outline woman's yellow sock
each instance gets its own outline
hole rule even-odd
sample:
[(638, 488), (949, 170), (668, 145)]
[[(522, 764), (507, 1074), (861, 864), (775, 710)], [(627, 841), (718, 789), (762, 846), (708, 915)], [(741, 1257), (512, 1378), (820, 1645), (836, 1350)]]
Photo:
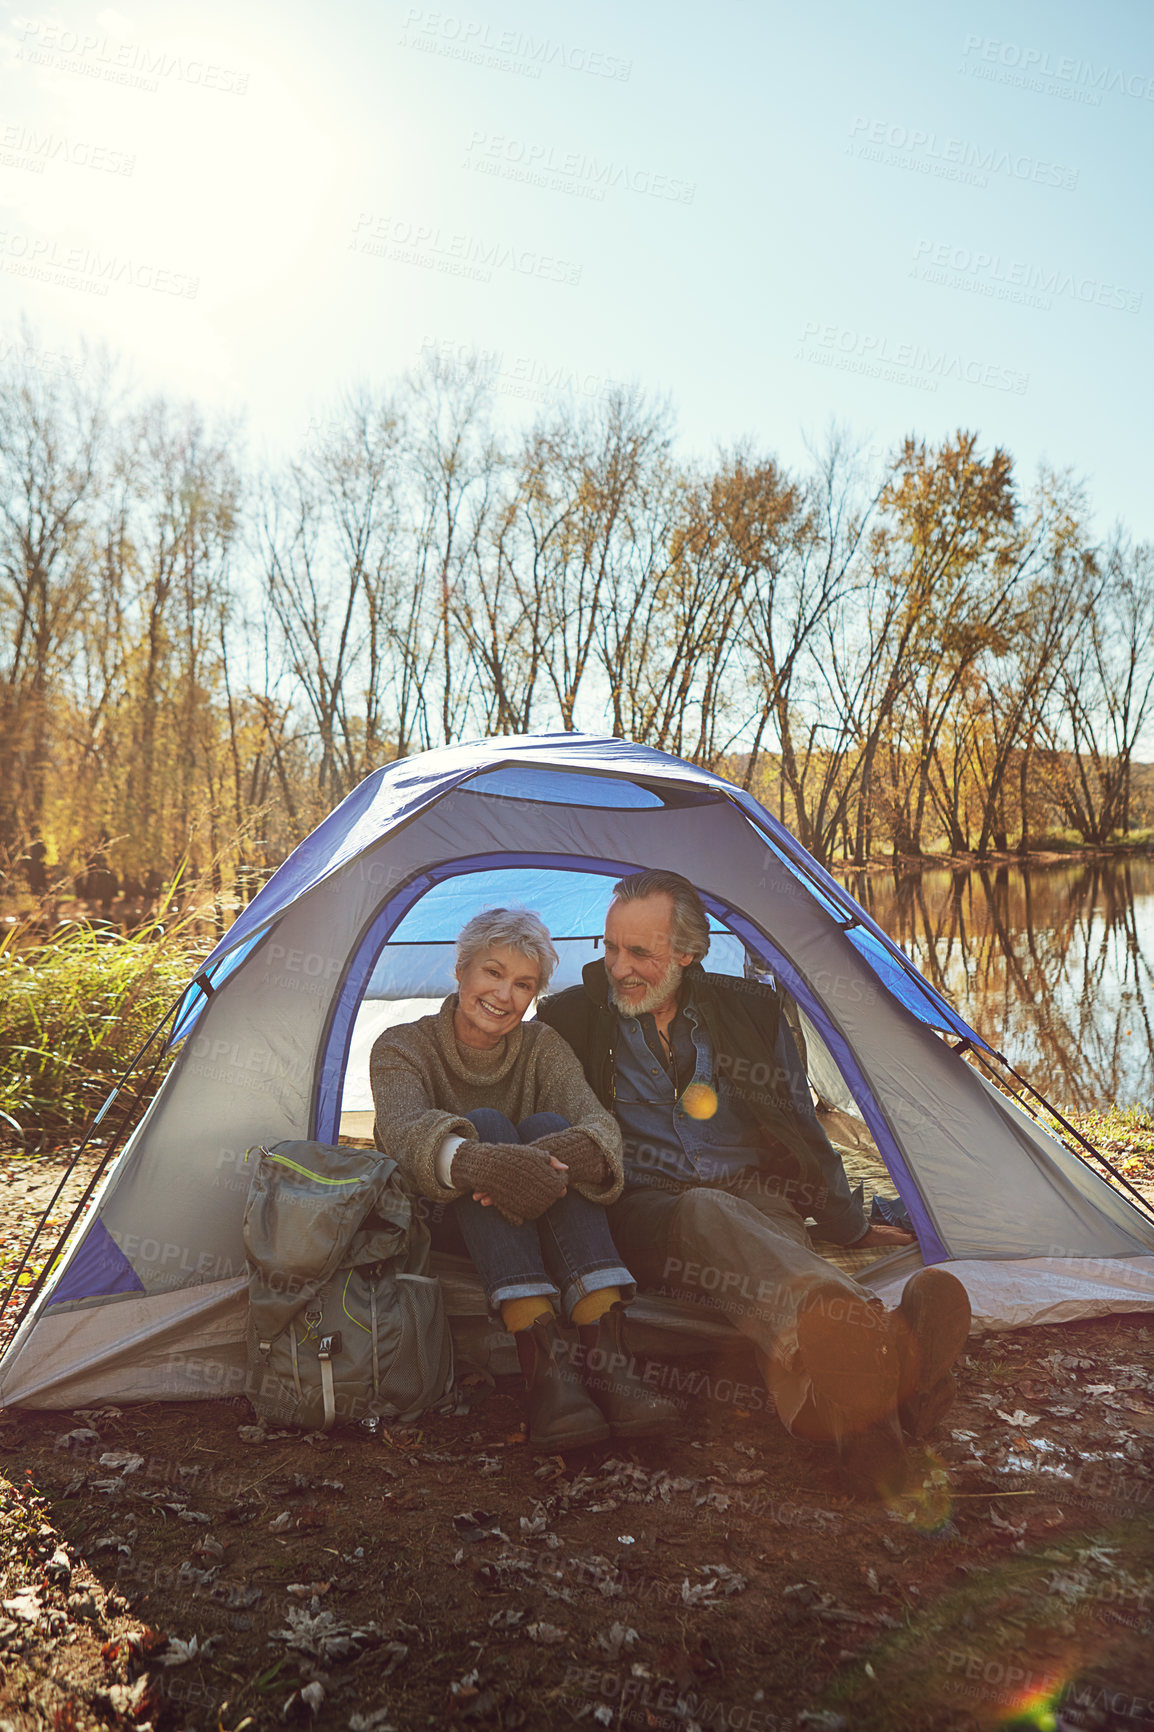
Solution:
[(598, 1321), (600, 1317), (609, 1311), (613, 1305), (621, 1299), (621, 1291), (617, 1286), (598, 1289), (584, 1296), (575, 1306), (572, 1313), (572, 1321), (579, 1326), (589, 1325)]
[(548, 1297), (541, 1295), (525, 1296), (501, 1302), (500, 1311), (503, 1324), (508, 1333), (516, 1334), (531, 1327), (538, 1318), (549, 1317), (554, 1314), (553, 1307)]

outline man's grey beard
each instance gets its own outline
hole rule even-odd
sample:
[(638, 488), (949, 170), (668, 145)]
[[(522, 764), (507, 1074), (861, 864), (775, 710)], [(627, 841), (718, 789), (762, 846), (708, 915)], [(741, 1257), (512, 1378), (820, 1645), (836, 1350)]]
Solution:
[(650, 988), (638, 1001), (626, 1001), (618, 997), (615, 984), (611, 979), (609, 987), (611, 1000), (615, 1009), (622, 1013), (637, 1018), (648, 1013), (652, 1013), (678, 992), (684, 971), (675, 961), (671, 961), (662, 979)]

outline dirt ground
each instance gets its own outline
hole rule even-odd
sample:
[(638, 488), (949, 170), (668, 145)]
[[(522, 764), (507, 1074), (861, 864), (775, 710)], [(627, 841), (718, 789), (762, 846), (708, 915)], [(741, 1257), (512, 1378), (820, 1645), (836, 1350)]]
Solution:
[[(711, 1729), (751, 1732), (854, 1729), (1154, 1728), (1154, 1321), (1113, 1317), (971, 1340), (957, 1401), (922, 1463), (922, 1491), (891, 1506), (849, 1498), (827, 1453), (784, 1435), (740, 1350), (700, 1363), (677, 1433), (630, 1448), (612, 1445), (563, 1458), (527, 1450), (516, 1380), (505, 1380), (468, 1410), (406, 1430), (338, 1431), (326, 1437), (262, 1431), (244, 1403), (213, 1402), (0, 1414), (0, 1732), (86, 1732), (97, 1727), (226, 1732), (289, 1726), (369, 1732), (425, 1727)], [(0, 1167), (0, 1230), (10, 1254), (58, 1170), (25, 1161)]]

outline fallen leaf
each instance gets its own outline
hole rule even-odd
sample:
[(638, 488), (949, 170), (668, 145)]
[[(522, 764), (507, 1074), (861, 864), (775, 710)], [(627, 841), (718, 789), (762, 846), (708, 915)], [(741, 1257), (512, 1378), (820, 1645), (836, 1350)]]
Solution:
[(121, 1468), (126, 1476), (137, 1471), (144, 1464), (144, 1456), (129, 1450), (120, 1450), (103, 1453), (99, 1458), (98, 1465), (103, 1466)]
[[(165, 1648), (169, 1640), (168, 1636), (163, 1632), (152, 1629), (147, 1626), (136, 1632), (130, 1632), (126, 1638), (126, 1645), (134, 1655), (147, 1660)], [(210, 1637), (199, 1645), (201, 1656), (207, 1656), (223, 1639), (219, 1634)]]
[(67, 1552), (62, 1546), (58, 1546), (44, 1567), (45, 1580), (54, 1585), (69, 1587), (71, 1580), (71, 1561)]
[(99, 1433), (89, 1428), (80, 1428), (58, 1435), (55, 1440), (54, 1449), (59, 1450), (66, 1450), (70, 1444), (79, 1444), (96, 1443), (100, 1441)]
[(639, 1639), (637, 1630), (618, 1621), (614, 1621), (607, 1632), (598, 1633), (594, 1639), (594, 1646), (614, 1662), (619, 1658), (622, 1651), (631, 1649)]
[(297, 1716), (298, 1710), (303, 1707), (314, 1717), (323, 1703), (325, 1695), (324, 1686), (318, 1681), (314, 1681), (291, 1693), (282, 1706), (279, 1717), (283, 1723)]
[(227, 1583), (211, 1586), (208, 1597), (230, 1609), (248, 1609), (257, 1604), (263, 1596), (263, 1589), (257, 1586), (246, 1584)]
[(997, 1416), (1016, 1428), (1028, 1427), (1038, 1423), (1041, 1416), (1029, 1414), (1020, 1409), (1011, 1414), (996, 1409)]
[(988, 1518), (993, 1526), (999, 1530), (1008, 1533), (1020, 1539), (1026, 1532), (1026, 1521), (1016, 1524), (1003, 1519), (991, 1505), (988, 1511)]
[(388, 1718), (390, 1710), (385, 1707), (381, 1707), (367, 1714), (354, 1713), (349, 1719), (349, 1732), (396, 1732)]
[(150, 1694), (150, 1679), (147, 1672), (133, 1683), (125, 1685), (114, 1684), (107, 1687), (102, 1693), (116, 1713), (126, 1719), (137, 1719), (142, 1711), (147, 1711)]
[(512, 1608), (506, 1608), (493, 1614), (489, 1620), (489, 1627), (498, 1630), (505, 1630), (520, 1627), (524, 1622), (526, 1615), (524, 1610)]
[(198, 1640), (195, 1634), (186, 1642), (176, 1638), (169, 1638), (167, 1651), (159, 1659), (159, 1663), (166, 1668), (187, 1664), (198, 1656)]
[(87, 1549), (93, 1553), (109, 1550), (113, 1550), (121, 1554), (130, 1555), (132, 1548), (131, 1543), (118, 1534), (114, 1533), (99, 1537), (90, 1543)]
[(542, 1621), (526, 1626), (526, 1632), (531, 1640), (540, 1645), (552, 1646), (560, 1644), (566, 1639), (567, 1632), (559, 1627)]
[(322, 1661), (351, 1659), (365, 1647), (379, 1645), (382, 1633), (374, 1622), (355, 1627), (339, 1619), (330, 1611), (312, 1612), (302, 1607), (289, 1607), (286, 1611), (286, 1629), (270, 1632), (269, 1641), (283, 1641), (289, 1646)]
[(14, 1596), (1, 1602), (2, 1608), (12, 1616), (22, 1621), (35, 1624), (40, 1615), (41, 1609), (35, 1588), (28, 1587), (21, 1590)]

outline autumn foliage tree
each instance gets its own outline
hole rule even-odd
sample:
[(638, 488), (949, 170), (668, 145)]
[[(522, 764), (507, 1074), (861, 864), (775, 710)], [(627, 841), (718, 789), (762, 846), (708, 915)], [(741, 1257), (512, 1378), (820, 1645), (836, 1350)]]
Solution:
[(37, 373), (13, 362), (0, 380), (0, 862), (17, 882), (32, 845), (62, 879), (98, 859), (138, 885), (184, 865), (212, 873), (217, 904), (246, 893), (325, 812), (382, 761), (471, 735), (581, 727), (615, 733), (716, 767), (763, 796), (821, 860), (1003, 849), (1059, 825), (1098, 845), (1148, 822), (1131, 775), (1154, 705), (1154, 553), (1121, 530), (1099, 541), (1082, 487), (1069, 475), (1045, 471), (1023, 487), (1008, 452), (962, 430), (936, 444), (910, 435), (881, 466), (866, 464), (837, 429), (794, 471), (750, 442), (692, 462), (679, 459), (670, 404), (620, 386), (581, 408), (560, 399), (519, 430), (498, 425), (487, 366), (434, 358), (387, 390), (354, 390), (282, 462), (252, 468), (235, 425), (211, 425), (193, 404), (132, 400), (107, 366), (84, 378)]

